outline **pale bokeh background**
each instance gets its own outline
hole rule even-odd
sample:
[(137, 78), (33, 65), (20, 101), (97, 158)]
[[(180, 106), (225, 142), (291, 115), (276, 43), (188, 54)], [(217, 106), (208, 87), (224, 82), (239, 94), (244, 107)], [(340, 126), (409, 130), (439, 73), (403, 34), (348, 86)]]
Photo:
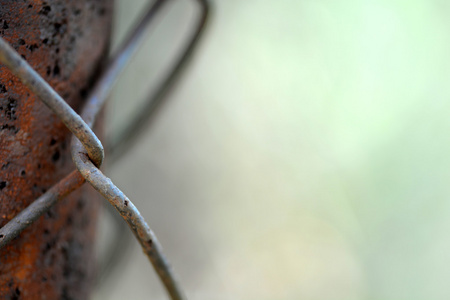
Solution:
[[(191, 299), (213, 299), (392, 300), (434, 300), (450, 298), (450, 184), (450, 117), (450, 2), (443, 0), (277, 0), (215, 0), (210, 25), (190, 65), (154, 124), (142, 138), (140, 144), (106, 172), (142, 211), (162, 243)], [(109, 111), (109, 134), (126, 122), (176, 53), (194, 24), (196, 10), (192, 0), (178, 0), (166, 8), (148, 40), (118, 84)], [(107, 284), (95, 293), (94, 299), (167, 299), (149, 264), (134, 239), (129, 258)], [(117, 0), (115, 41), (120, 40), (148, 1)]]

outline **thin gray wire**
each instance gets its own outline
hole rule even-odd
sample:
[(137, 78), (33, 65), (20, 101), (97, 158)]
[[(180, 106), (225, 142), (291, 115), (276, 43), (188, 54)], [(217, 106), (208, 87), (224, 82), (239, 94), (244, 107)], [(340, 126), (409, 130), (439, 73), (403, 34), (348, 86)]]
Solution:
[(0, 61), (16, 76), (35, 94), (39, 97), (41, 101), (55, 113), (72, 133), (80, 140), (87, 151), (91, 160), (99, 167), (102, 163), (104, 155), (103, 147), (100, 141), (89, 126), (82, 119), (64, 100), (56, 91), (52, 89), (48, 83), (2, 38), (0, 38)]
[[(136, 144), (137, 138), (148, 126), (157, 114), (158, 110), (162, 105), (168, 96), (170, 90), (178, 79), (188, 63), (205, 30), (209, 18), (210, 8), (209, 2), (205, 0), (195, 0), (199, 5), (200, 9), (199, 16), (196, 26), (181, 54), (177, 59), (171, 70), (155, 92), (146, 97), (145, 104), (138, 110), (138, 114), (132, 117), (125, 129), (121, 131), (118, 135), (112, 137), (112, 143), (106, 146), (108, 157), (107, 164), (116, 163), (128, 149), (128, 151)], [(113, 244), (104, 261), (100, 270), (99, 283), (104, 282), (106, 277), (117, 268), (129, 245), (127, 236), (122, 235), (127, 229), (124, 223), (118, 223)], [(113, 212), (109, 208), (107, 212)]]
[(112, 142), (107, 145), (108, 155), (113, 162), (117, 160), (133, 146), (137, 140), (137, 138), (151, 121), (160, 108), (169, 92), (189, 61), (203, 33), (208, 21), (210, 13), (210, 2), (207, 0), (194, 0), (200, 5), (200, 16), (194, 32), (181, 56), (177, 60), (168, 74), (156, 91), (147, 96), (143, 106), (139, 109), (137, 114), (131, 118), (128, 124), (115, 136), (111, 138)]

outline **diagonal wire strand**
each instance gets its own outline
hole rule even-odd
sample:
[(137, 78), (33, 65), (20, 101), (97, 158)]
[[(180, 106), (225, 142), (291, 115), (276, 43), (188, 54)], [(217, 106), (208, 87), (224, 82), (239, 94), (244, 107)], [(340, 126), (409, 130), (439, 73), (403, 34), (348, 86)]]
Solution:
[(86, 103), (83, 108), (83, 112), (81, 116), (86, 123), (92, 128), (98, 113), (107, 99), (118, 78), (140, 46), (144, 39), (144, 34), (153, 20), (156, 13), (167, 3), (171, 0), (158, 0), (151, 4), (146, 13), (134, 28), (109, 61), (106, 65), (106, 68), (88, 96)]
[(103, 161), (104, 153), (102, 144), (92, 130), (82, 119), (48, 83), (20, 56), (4, 39), (0, 38), (0, 62), (7, 66), (12, 73), (16, 76), (35, 94), (39, 97), (41, 101), (55, 113), (72, 133), (80, 140), (88, 152), (90, 159), (99, 167)]
[[(188, 63), (205, 30), (209, 18), (210, 4), (205, 0), (195, 0), (199, 5), (200, 11), (196, 26), (181, 54), (177, 59), (175, 64), (154, 93), (148, 95), (144, 104), (137, 114), (131, 118), (125, 129), (121, 131), (118, 135), (112, 137), (112, 143), (106, 144), (106, 151), (108, 155), (107, 163), (114, 164), (128, 151), (136, 144), (138, 136), (149, 126), (159, 110), (165, 102), (164, 100), (168, 97), (170, 90), (177, 81)], [(113, 246), (107, 254), (99, 274), (99, 283), (102, 283), (106, 277), (118, 268), (120, 260), (124, 257), (128, 244), (125, 239), (132, 238), (122, 234), (127, 231), (126, 225), (120, 222), (113, 241)], [(111, 208), (108, 212), (113, 213)]]
[(23, 230), (29, 226), (52, 207), (56, 203), (68, 195), (75, 190), (82, 186), (85, 180), (76, 169), (55, 185), (24, 209), (0, 229), (0, 248), (3, 247), (20, 234)]
[[(147, 256), (172, 299), (180, 300), (186, 299), (173, 271), (168, 261), (165, 257), (162, 248), (155, 235), (146, 222), (140, 213), (134, 205), (121, 190), (116, 187), (109, 178), (104, 175), (90, 160), (87, 151), (76, 137), (73, 137), (71, 151), (73, 160), (76, 166), (84, 178), (101, 194), (114, 206), (127, 223), (139, 242), (144, 252)], [(146, 23), (141, 23), (127, 41), (124, 47), (119, 50), (119, 54), (112, 60), (101, 79), (99, 80), (82, 111), (81, 116), (86, 121), (89, 126), (93, 126), (95, 117), (105, 101), (116, 79), (124, 68), (126, 64), (123, 62), (125, 58), (130, 58), (137, 48), (137, 45), (144, 33), (144, 27), (139, 26)], [(153, 16), (166, 0), (159, 0), (153, 4), (144, 20), (151, 20)]]
[(185, 67), (188, 63), (203, 33), (209, 18), (210, 10), (210, 5), (208, 0), (196, 0), (200, 7), (200, 16), (194, 32), (181, 56), (177, 60), (166, 77), (156, 91), (148, 96), (142, 107), (138, 112), (117, 136), (113, 136), (111, 143), (107, 145), (108, 153), (112, 161), (116, 161), (133, 146), (139, 136), (152, 119), (162, 105), (168, 93), (182, 73)]
[(186, 299), (175, 275), (168, 261), (165, 257), (161, 246), (155, 235), (137, 209), (134, 205), (124, 193), (114, 185), (112, 181), (101, 172), (89, 159), (82, 144), (75, 140), (72, 149), (72, 156), (77, 167), (85, 179), (102, 195), (113, 205), (127, 223), (140, 244), (144, 252), (154, 267), (155, 270), (172, 299), (180, 300)]

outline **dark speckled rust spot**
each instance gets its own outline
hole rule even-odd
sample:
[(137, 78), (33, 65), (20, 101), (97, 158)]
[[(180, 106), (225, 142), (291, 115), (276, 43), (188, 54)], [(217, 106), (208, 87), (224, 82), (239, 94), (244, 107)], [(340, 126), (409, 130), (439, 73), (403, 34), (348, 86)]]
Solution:
[(58, 62), (57, 60), (53, 69), (53, 75), (56, 76), (60, 75), (60, 68)]
[(60, 153), (59, 150), (56, 150), (52, 156), (52, 160), (53, 162), (57, 162), (58, 161), (60, 157)]
[(44, 5), (40, 11), (39, 14), (45, 15), (47, 16), (51, 10), (51, 7), (48, 5)]

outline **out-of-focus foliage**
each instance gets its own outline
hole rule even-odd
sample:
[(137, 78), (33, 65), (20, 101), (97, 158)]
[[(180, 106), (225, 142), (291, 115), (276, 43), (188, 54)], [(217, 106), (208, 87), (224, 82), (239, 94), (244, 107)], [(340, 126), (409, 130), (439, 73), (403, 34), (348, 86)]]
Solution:
[[(170, 101), (138, 147), (109, 172), (142, 211), (161, 240), (192, 299), (213, 299), (416, 300), (448, 299), (450, 295), (450, 184), (449, 133), (450, 119), (450, 2), (425, 0), (305, 1), (301, 0), (257, 1), (215, 0), (212, 22), (185, 76), (171, 95)], [(163, 65), (170, 61), (195, 18), (193, 6), (187, 0), (174, 3), (117, 88), (110, 119), (117, 127), (127, 118), (157, 78)], [(143, 298), (149, 294), (160, 300), (164, 296), (149, 265), (136, 245), (133, 258), (107, 288), (98, 292), (97, 299)], [(145, 1), (117, 1), (118, 25), (115, 35), (120, 38)]]

